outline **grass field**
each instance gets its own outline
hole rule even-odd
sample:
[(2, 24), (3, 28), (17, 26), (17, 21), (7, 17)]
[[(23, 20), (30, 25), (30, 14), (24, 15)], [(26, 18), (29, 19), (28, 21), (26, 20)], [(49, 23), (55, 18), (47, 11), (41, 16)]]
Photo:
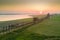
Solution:
[[(0, 37), (0, 40), (45, 40), (45, 36), (60, 36), (60, 15), (56, 15), (52, 16), (48, 19), (47, 19), (40, 23), (35, 25), (33, 25), (28, 28), (21, 32), (21, 30), (23, 30), (23, 29), (12, 32), (3, 36)], [(49, 40), (51, 39), (46, 39)], [(53, 40), (52, 38), (51, 40)], [(57, 40), (56, 38), (55, 40)]]
[(26, 30), (28, 30), (35, 33), (47, 35), (51, 36), (52, 35), (56, 35), (54, 36), (58, 35), (59, 37), (60, 33), (60, 15), (57, 15), (50, 17), (50, 19), (45, 20), (42, 22), (36, 25), (32, 26), (31, 27)]
[(17, 20), (7, 21), (0, 21), (0, 27), (3, 26), (9, 25), (10, 24), (14, 24), (24, 22), (28, 22), (33, 20), (30, 18), (26, 18), (28, 19), (21, 19)]

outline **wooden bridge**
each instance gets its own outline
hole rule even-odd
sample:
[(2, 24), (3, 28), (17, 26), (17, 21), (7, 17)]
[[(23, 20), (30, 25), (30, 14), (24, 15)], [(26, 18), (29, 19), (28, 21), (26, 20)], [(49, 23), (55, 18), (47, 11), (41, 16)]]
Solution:
[[(6, 25), (6, 27), (2, 27), (2, 31), (0, 31), (0, 35), (3, 35), (14, 31), (20, 29), (24, 29), (31, 26), (32, 25), (38, 24), (39, 23), (46, 19), (47, 19), (51, 16), (46, 15), (48, 16), (46, 16), (43, 18), (37, 20), (33, 22), (34, 21), (30, 22), (23, 22), (14, 24)], [(27, 25), (27, 26), (26, 27), (26, 25)]]

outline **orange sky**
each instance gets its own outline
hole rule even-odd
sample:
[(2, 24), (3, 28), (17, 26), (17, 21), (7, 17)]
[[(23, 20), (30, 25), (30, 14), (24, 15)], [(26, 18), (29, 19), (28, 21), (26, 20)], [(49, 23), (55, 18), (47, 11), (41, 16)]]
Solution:
[(24, 5), (26, 4), (22, 5), (18, 5), (20, 4), (16, 5), (6, 5), (0, 6), (0, 11), (18, 11), (16, 12), (23, 11), (44, 11), (53, 12), (60, 11), (60, 6), (58, 5), (54, 5), (42, 4), (30, 4)]
[[(0, 5), (0, 11), (8, 11), (9, 12), (9, 11), (12, 11), (12, 12), (21, 12), (21, 11), (24, 12), (25, 11), (25, 12), (38, 12), (38, 13), (42, 13), (42, 14), (47, 12), (60, 12), (60, 4), (53, 4), (53, 3), (50, 3), (50, 4), (49, 3), (45, 4), (45, 3), (39, 4), (39, 3), (33, 3), (33, 4), (15, 4), (13, 5), (11, 4), (11, 5)], [(15, 16), (14, 17), (12, 16), (12, 17), (9, 17), (7, 18), (7, 17), (6, 18), (5, 17), (0, 17), (0, 19), (4, 21), (4, 20), (8, 20), (9, 18), (12, 20), (14, 19), (15, 20), (15, 18), (17, 18), (20, 19), (21, 16), (18, 17), (18, 16), (15, 17)], [(27, 18), (28, 16), (26, 16)], [(35, 14), (35, 13), (34, 13)], [(37, 14), (37, 13), (36, 13)], [(38, 14), (39, 15), (39, 14)], [(22, 16), (23, 17), (23, 16)], [(25, 16), (24, 16), (25, 17)]]

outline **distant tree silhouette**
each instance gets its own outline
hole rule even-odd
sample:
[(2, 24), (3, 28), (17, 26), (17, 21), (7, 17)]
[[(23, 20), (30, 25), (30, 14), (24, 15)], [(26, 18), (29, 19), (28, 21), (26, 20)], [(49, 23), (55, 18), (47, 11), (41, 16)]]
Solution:
[(48, 13), (47, 16), (48, 18), (50, 15), (50, 13)]
[(37, 17), (33, 17), (33, 23), (35, 23), (39, 20), (38, 19)]

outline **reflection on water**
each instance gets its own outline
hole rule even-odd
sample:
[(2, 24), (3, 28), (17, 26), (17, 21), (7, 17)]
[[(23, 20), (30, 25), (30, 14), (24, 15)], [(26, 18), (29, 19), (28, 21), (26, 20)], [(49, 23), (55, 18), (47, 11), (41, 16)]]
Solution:
[(22, 19), (27, 18), (31, 18), (31, 16), (25, 15), (0, 15), (0, 21), (6, 21), (11, 20)]

